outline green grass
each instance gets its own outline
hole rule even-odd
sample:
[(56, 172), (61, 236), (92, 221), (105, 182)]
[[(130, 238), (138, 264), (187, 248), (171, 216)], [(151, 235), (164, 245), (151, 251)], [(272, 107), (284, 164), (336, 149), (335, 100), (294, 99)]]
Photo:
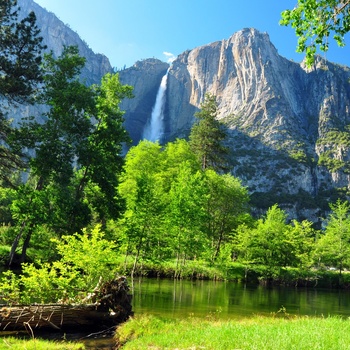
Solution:
[(0, 350), (9, 350), (13, 349), (18, 350), (83, 350), (85, 349), (84, 345), (76, 343), (62, 342), (48, 341), (36, 339), (26, 340), (19, 339), (11, 337), (4, 337), (0, 339)]
[(232, 349), (261, 350), (287, 350), (291, 349), (300, 350), (322, 349), (327, 350), (344, 350), (350, 348), (350, 320), (343, 320), (339, 318), (281, 318), (275, 317), (267, 318), (256, 316), (255, 318), (238, 321), (202, 320), (197, 319), (173, 320), (166, 320), (150, 316), (135, 317), (119, 327), (117, 331), (117, 340), (123, 344), (122, 350), (139, 349), (203, 349), (228, 350)]

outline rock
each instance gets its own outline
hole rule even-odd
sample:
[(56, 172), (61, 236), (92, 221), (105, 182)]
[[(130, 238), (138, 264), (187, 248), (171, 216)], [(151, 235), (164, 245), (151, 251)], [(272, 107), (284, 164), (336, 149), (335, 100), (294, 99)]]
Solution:
[(108, 72), (112, 72), (112, 68), (108, 59), (104, 54), (95, 54), (85, 41), (80, 38), (78, 34), (65, 24), (52, 13), (47, 11), (37, 4), (32, 0), (18, 0), (18, 4), (21, 8), (20, 13), (20, 17), (25, 17), (29, 12), (34, 11), (37, 18), (37, 24), (40, 29), (44, 44), (48, 46), (48, 51), (52, 51), (57, 58), (62, 52), (64, 46), (76, 45), (79, 49), (80, 55), (86, 58), (86, 65), (82, 72), (81, 77), (88, 85), (100, 83), (101, 77)]

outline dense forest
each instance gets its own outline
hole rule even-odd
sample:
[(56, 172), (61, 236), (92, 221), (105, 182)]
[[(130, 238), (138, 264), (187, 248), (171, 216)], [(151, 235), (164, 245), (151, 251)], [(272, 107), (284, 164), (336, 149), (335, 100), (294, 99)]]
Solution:
[[(78, 79), (85, 62), (75, 47), (66, 47), (60, 57), (42, 53), (44, 49), (33, 13), (21, 21), (17, 20), (16, 1), (0, 1), (0, 25), (6, 40), (0, 41), (1, 51), (6, 53), (0, 57), (2, 107), (0, 117), (1, 128), (0, 165), (0, 259), (4, 270), (0, 290), (1, 297), (8, 302), (48, 302), (78, 299), (94, 288), (101, 279), (108, 280), (117, 274), (156, 276), (176, 278), (203, 278), (310, 285), (347, 286), (349, 282), (346, 271), (350, 266), (350, 203), (339, 200), (330, 204), (330, 216), (324, 219), (322, 230), (316, 230), (311, 222), (289, 221), (286, 213), (276, 205), (272, 206), (263, 217), (257, 218), (251, 215), (248, 189), (243, 187), (239, 179), (231, 175), (227, 166), (228, 150), (225, 146), (226, 129), (216, 118), (217, 106), (215, 96), (206, 95), (188, 140), (180, 139), (163, 145), (145, 140), (128, 149), (129, 138), (123, 126), (123, 113), (119, 106), (123, 99), (132, 97), (132, 87), (120, 84), (118, 74), (106, 74), (99, 85), (87, 86)], [(43, 114), (24, 118), (19, 125), (12, 126), (10, 109), (23, 102), (45, 105)]]

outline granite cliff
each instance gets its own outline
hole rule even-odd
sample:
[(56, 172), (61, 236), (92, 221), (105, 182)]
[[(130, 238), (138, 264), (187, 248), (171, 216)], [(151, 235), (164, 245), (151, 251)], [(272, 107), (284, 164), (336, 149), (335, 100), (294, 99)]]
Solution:
[[(52, 51), (57, 58), (62, 52), (64, 46), (76, 45), (79, 49), (80, 55), (86, 58), (86, 65), (83, 69), (81, 75), (81, 79), (89, 85), (94, 84), (99, 84), (102, 78), (106, 73), (114, 71), (107, 57), (102, 54), (96, 54), (89, 48), (88, 44), (81, 39), (78, 34), (71, 29), (55, 16), (54, 14), (47, 11), (32, 0), (17, 0), (19, 8), (20, 6), (19, 19), (26, 17), (32, 10), (36, 15), (38, 28), (40, 28), (43, 39), (43, 43), (47, 46), (47, 52)], [(45, 109), (41, 106), (37, 106), (16, 104), (12, 104), (9, 113), (9, 118), (14, 121), (15, 126), (20, 119), (29, 115), (34, 115), (39, 121), (41, 115)], [(3, 103), (6, 105), (6, 101)]]
[(76, 45), (79, 49), (80, 55), (86, 58), (86, 65), (82, 73), (82, 78), (87, 84), (100, 83), (101, 77), (108, 72), (112, 72), (112, 68), (108, 59), (105, 55), (95, 53), (89, 48), (88, 44), (81, 39), (78, 34), (71, 29), (53, 14), (49, 12), (37, 4), (32, 0), (18, 0), (18, 4), (21, 9), (20, 12), (20, 17), (26, 16), (29, 12), (34, 11), (37, 18), (37, 24), (41, 31), (41, 35), (44, 39), (43, 41), (47, 46), (49, 51), (53, 52), (55, 56), (59, 56), (62, 52), (64, 46)]

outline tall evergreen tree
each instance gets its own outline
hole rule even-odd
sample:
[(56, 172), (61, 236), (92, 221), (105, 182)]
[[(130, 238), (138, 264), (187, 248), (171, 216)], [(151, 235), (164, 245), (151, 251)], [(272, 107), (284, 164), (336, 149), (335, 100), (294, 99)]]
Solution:
[(12, 129), (10, 121), (11, 115), (7, 115), (4, 108), (5, 100), (10, 104), (17, 102), (32, 102), (32, 95), (39, 82), (42, 82), (42, 72), (41, 68), (42, 52), (45, 48), (40, 37), (40, 31), (36, 24), (36, 17), (33, 11), (28, 16), (21, 20), (18, 19), (18, 13), (17, 0), (0, 0), (0, 97), (2, 100), (0, 111), (0, 180), (7, 180), (10, 172), (22, 164), (19, 156), (14, 149), (11, 150), (8, 144)]
[(202, 166), (202, 170), (209, 168), (217, 171), (221, 171), (226, 169), (227, 160), (226, 159), (228, 152), (228, 147), (224, 146), (223, 142), (227, 138), (227, 134), (224, 125), (216, 119), (218, 106), (215, 96), (207, 93), (204, 101), (201, 105), (201, 110), (194, 114), (198, 121), (192, 127), (190, 135), (190, 144), (193, 151), (196, 155)]
[(37, 28), (35, 12), (31, 12), (28, 16), (19, 21), (18, 14), (17, 0), (0, 0), (0, 70), (1, 74), (0, 87), (0, 94), (8, 98), (14, 99), (21, 102), (24, 101), (28, 102), (34, 89), (35, 89), (38, 83), (42, 81), (42, 72), (40, 67), (42, 59), (42, 51), (46, 48), (42, 43), (43, 38), (40, 35), (40, 29)]

